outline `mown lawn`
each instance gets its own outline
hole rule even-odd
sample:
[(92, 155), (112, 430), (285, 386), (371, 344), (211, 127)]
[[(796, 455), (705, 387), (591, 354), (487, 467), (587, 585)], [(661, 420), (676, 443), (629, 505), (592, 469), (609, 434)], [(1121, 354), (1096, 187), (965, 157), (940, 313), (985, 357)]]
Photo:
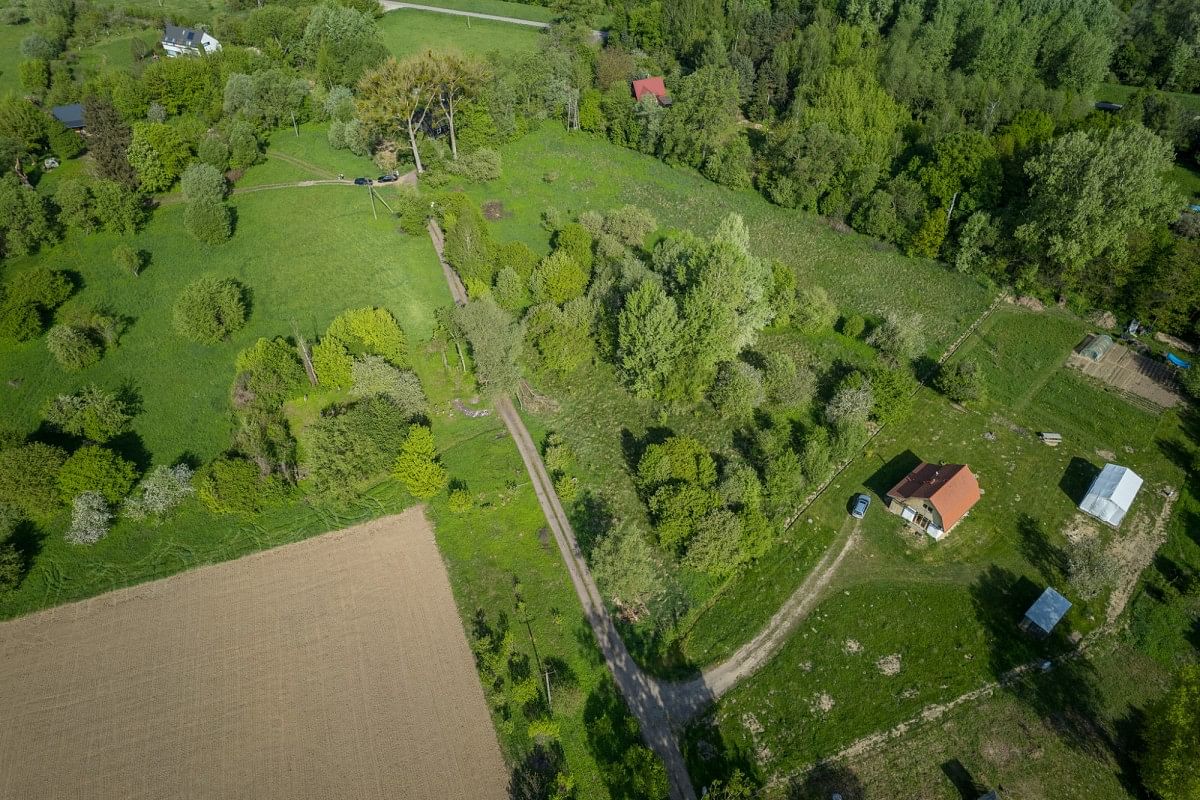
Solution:
[(542, 33), (535, 27), (408, 9), (401, 9), (384, 14), (378, 21), (380, 38), (394, 55), (401, 58), (427, 49), (442, 50), (458, 50), (465, 53), (481, 55), (493, 51), (534, 50)]
[[(927, 705), (948, 700), (997, 678), (1013, 666), (1065, 650), (1069, 631), (1087, 634), (1104, 620), (1107, 595), (1084, 601), (1066, 578), (1066, 529), (1076, 521), (1076, 505), (1100, 466), (1114, 458), (1136, 470), (1147, 482), (1123, 531), (1149, 523), (1164, 504), (1159, 488), (1180, 485), (1183, 473), (1170, 454), (1180, 445), (1180, 424), (1175, 414), (1151, 415), (1059, 367), (1083, 326), (1053, 312), (1034, 313), (1004, 306), (965, 349), (979, 358), (995, 396), (976, 407), (960, 411), (926, 388), (921, 390), (913, 414), (906, 422), (885, 429), (802, 517), (799, 536), (840, 543), (851, 527), (846, 510), (853, 494), (866, 491), (874, 501), (862, 526), (862, 542), (846, 562), (825, 597), (771, 662), (719, 702), (711, 725), (696, 725), (689, 733), (691, 763), (698, 778), (740, 765), (764, 777), (783, 775), (833, 753), (858, 738), (918, 714)], [(970, 464), (984, 495), (966, 519), (940, 544), (906, 531), (885, 508), (885, 493), (918, 460)], [(1073, 703), (1088, 714), (1103, 706), (1103, 692), (1090, 661), (1083, 659), (1056, 667), (1053, 679), (1031, 683), (1020, 697), (1039, 714), (1061, 713)], [(1040, 644), (1018, 633), (1015, 623), (1047, 584), (1057, 586), (1075, 605), (1050, 641)], [(726, 656), (744, 638), (730, 625), (725, 639), (711, 635), (715, 627), (698, 628), (684, 644), (700, 661)], [(761, 604), (764, 613), (787, 597), (789, 585), (763, 582), (757, 595), (722, 598), (713, 609), (720, 616), (736, 615), (738, 604)], [(1048, 449), (1035, 437), (1048, 421), (1065, 434), (1063, 446)], [(885, 674), (879, 659), (898, 655), (899, 673)], [(1045, 330), (1040, 357), (1032, 334)]]
[(11, 92), (20, 93), (22, 89), (17, 66), (25, 59), (20, 52), (20, 44), (23, 39), (35, 31), (37, 27), (27, 23), (19, 26), (0, 24), (0, 94)]
[(154, 28), (145, 29), (116, 35), (79, 50), (75, 73), (76, 79), (81, 82), (99, 73), (116, 69), (131, 69), (135, 63), (132, 48), (133, 40), (140, 40), (152, 48), (161, 38), (162, 30)]

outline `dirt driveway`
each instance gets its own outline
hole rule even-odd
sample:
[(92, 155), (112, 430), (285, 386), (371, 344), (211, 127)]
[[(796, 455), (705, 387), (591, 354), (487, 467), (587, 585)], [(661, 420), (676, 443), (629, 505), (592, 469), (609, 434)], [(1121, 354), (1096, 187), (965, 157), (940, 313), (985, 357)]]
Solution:
[(340, 798), (504, 798), (507, 776), (441, 558), (421, 508), (349, 529), (0, 624), (0, 798), (155, 798), (335, 799)]

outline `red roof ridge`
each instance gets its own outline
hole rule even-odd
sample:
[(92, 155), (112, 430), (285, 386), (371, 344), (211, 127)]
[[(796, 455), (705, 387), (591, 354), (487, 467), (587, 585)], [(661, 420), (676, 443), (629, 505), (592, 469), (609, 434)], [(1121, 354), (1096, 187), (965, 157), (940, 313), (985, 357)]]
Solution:
[(902, 499), (918, 498), (928, 500), (942, 518), (943, 529), (948, 530), (961, 519), (980, 498), (978, 482), (967, 464), (933, 464), (921, 462), (916, 467), (896, 484), (888, 494)]

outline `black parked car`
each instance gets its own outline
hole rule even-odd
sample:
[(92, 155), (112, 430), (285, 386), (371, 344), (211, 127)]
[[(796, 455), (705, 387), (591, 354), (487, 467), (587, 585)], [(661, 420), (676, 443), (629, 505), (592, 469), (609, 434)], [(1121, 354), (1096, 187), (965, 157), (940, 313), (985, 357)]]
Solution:
[(397, 176), (392, 174), (379, 176), (376, 180), (376, 182), (381, 183), (387, 183), (394, 182), (398, 180)]
[(370, 179), (363, 177), (358, 177), (353, 180), (355, 185), (366, 185), (371, 183)]

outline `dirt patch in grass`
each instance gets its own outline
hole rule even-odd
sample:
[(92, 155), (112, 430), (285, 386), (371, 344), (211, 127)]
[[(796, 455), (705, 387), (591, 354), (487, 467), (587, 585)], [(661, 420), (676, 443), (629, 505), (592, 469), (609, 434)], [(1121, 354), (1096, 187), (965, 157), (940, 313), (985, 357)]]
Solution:
[(852, 655), (862, 653), (863, 647), (856, 639), (847, 639), (844, 643), (842, 651), (848, 655)]
[(876, 667), (881, 674), (888, 676), (898, 675), (901, 670), (902, 660), (900, 653), (885, 656), (879, 659), (876, 663)]
[(6, 712), (0, 731), (0, 795), (7, 797), (126, 797), (261, 798), (505, 797), (506, 772), (442, 561), (422, 509), (412, 509), (400, 515), (0, 624), (0, 705)]
[(491, 221), (498, 221), (504, 218), (506, 215), (504, 206), (502, 202), (497, 200), (490, 200), (483, 203), (482, 210), (484, 217)]

